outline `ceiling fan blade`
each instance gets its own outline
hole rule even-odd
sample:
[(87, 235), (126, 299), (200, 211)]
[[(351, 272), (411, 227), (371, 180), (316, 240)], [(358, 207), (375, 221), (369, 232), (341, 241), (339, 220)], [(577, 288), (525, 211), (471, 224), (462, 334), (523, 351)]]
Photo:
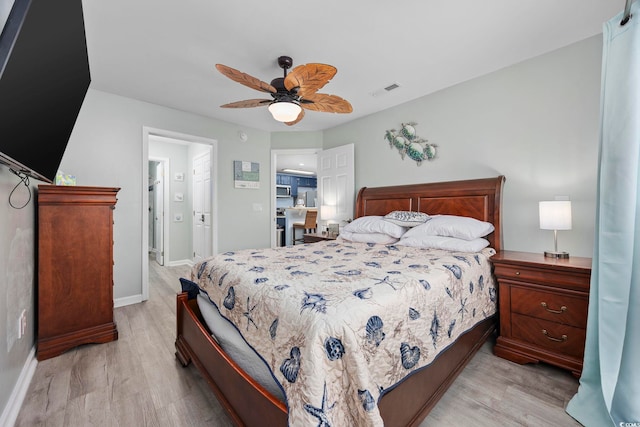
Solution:
[(305, 109), (322, 112), (343, 113), (351, 113), (353, 110), (351, 104), (347, 101), (339, 96), (326, 94), (314, 94), (304, 98), (300, 104), (301, 107)]
[(221, 105), (221, 108), (249, 108), (262, 106), (266, 106), (273, 102), (273, 100), (267, 99), (251, 99), (247, 100), (239, 101)]
[(298, 88), (297, 94), (304, 98), (315, 93), (327, 83), (337, 73), (337, 69), (330, 65), (314, 63), (301, 65), (294, 68), (285, 78), (284, 83), (286, 89), (290, 91), (293, 89)]
[(247, 74), (239, 71), (233, 68), (220, 64), (215, 64), (218, 71), (227, 77), (239, 83), (256, 90), (269, 93), (277, 93), (276, 89), (271, 85)]
[(289, 122), (285, 122), (286, 125), (289, 126), (295, 125), (297, 123), (303, 118), (305, 114), (304, 110), (301, 110), (297, 118), (293, 121)]

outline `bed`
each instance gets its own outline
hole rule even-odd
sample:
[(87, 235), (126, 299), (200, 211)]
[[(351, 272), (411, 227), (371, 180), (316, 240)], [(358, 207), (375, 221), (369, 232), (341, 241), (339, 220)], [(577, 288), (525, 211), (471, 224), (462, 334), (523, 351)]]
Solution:
[[(212, 336), (199, 308), (196, 295), (185, 291), (177, 296), (177, 324), (176, 357), (185, 366), (192, 362), (203, 376), (234, 423), (238, 425), (330, 425), (328, 415), (357, 416), (349, 413), (363, 412), (367, 418), (350, 418), (348, 424), (401, 426), (419, 424), (495, 328), (496, 316), (491, 312), (478, 309), (478, 322), (470, 329), (456, 329), (455, 321), (440, 325), (429, 312), (433, 308), (413, 308), (422, 297), (412, 296), (407, 319), (418, 319), (421, 311), (431, 326), (419, 347), (400, 334), (401, 327), (389, 322), (384, 330), (379, 316), (366, 316), (369, 320), (354, 336), (368, 339), (370, 351), (361, 352), (368, 363), (382, 353), (375, 348), (383, 341), (387, 344), (397, 337), (395, 357), (403, 368), (396, 369), (393, 374), (383, 373), (384, 379), (369, 377), (350, 367), (345, 350), (349, 348), (349, 333), (335, 332), (319, 338), (310, 333), (309, 341), (320, 340), (326, 352), (318, 363), (330, 364), (321, 380), (310, 380), (302, 372), (300, 376), (311, 382), (309, 394), (295, 383), (298, 370), (291, 370), (292, 360), (300, 368), (299, 352), (305, 350), (302, 344), (296, 355), (289, 339), (290, 357), (278, 361), (259, 341), (251, 342), (249, 336), (264, 320), (252, 316), (258, 300), (249, 301), (236, 279), (237, 302), (243, 306), (235, 323), (272, 369), (273, 375), (286, 389), (286, 399), (279, 398), (240, 368)], [(495, 251), (502, 250), (501, 193), (504, 177), (496, 178), (360, 189), (356, 204), (356, 217), (384, 215), (392, 211), (410, 211), (463, 216), (494, 224), (494, 231), (486, 237)], [(380, 245), (363, 245), (326, 242), (296, 247), (301, 261), (283, 267), (291, 267), (309, 280), (323, 277), (320, 272), (306, 275), (304, 268), (297, 268), (302, 261), (315, 265), (322, 257), (350, 256), (355, 257), (370, 249), (378, 258), (365, 263), (389, 273), (388, 259), (380, 256)], [(268, 266), (293, 255), (292, 248), (222, 254), (220, 260), (244, 266), (253, 273), (262, 273)], [(205, 263), (194, 267), (194, 275), (209, 278), (208, 297), (221, 309), (229, 295), (229, 286), (223, 283), (229, 271), (211, 278), (219, 266)], [(323, 312), (315, 293), (309, 291), (303, 299), (299, 316)], [(434, 325), (437, 330), (456, 339), (453, 343), (442, 344), (444, 349), (430, 352), (430, 338), (435, 350)], [(335, 379), (355, 376), (365, 385), (342, 393)], [(331, 275), (360, 275), (361, 269), (356, 270), (334, 258)], [(405, 248), (392, 248), (395, 262), (421, 255)], [(465, 306), (466, 300), (447, 287), (448, 296), (463, 303), (457, 314), (472, 316)], [(274, 321), (269, 328), (273, 341), (283, 325), (293, 323), (282, 315), (279, 325)], [(364, 299), (358, 292), (368, 289), (355, 278), (349, 278), (352, 294)], [(491, 299), (495, 301), (495, 288), (492, 277), (475, 282), (475, 290), (484, 284), (493, 289)], [(249, 289), (269, 280), (269, 276), (253, 274)], [(376, 290), (394, 288), (389, 282), (389, 276), (383, 276)], [(458, 256), (462, 264), (473, 264), (474, 257)], [(426, 289), (433, 287), (427, 281), (414, 279)], [(279, 285), (277, 292), (289, 292), (288, 286)], [(323, 280), (324, 286), (331, 290), (332, 280)], [(277, 257), (264, 264), (259, 261), (270, 256)], [(308, 357), (303, 359), (309, 368), (314, 362)], [(265, 290), (263, 298), (274, 299), (273, 295)], [(463, 284), (473, 292), (473, 281)], [(352, 407), (343, 408), (342, 403), (351, 401)], [(420, 267), (419, 263), (411, 261), (413, 270)], [(358, 298), (348, 302), (357, 308)], [(218, 286), (222, 296), (214, 295)], [(437, 259), (446, 256), (439, 252)]]

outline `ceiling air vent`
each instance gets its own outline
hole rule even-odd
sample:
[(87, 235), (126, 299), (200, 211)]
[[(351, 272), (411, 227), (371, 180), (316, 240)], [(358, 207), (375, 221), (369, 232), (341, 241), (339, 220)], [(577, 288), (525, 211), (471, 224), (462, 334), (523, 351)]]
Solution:
[(371, 97), (378, 97), (386, 94), (396, 89), (400, 88), (400, 84), (396, 82), (393, 83), (383, 88), (370, 93)]

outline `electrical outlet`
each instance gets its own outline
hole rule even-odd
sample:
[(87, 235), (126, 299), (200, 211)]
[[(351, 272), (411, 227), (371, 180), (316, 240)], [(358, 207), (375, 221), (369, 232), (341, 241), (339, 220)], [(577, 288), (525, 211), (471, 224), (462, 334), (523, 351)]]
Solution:
[(23, 309), (20, 316), (19, 320), (18, 331), (18, 339), (21, 339), (24, 335), (26, 331), (27, 324), (26, 309)]

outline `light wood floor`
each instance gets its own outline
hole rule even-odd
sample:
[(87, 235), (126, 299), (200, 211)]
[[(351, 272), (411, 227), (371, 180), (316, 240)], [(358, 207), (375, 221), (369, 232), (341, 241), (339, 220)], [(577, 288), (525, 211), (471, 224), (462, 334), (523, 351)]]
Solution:
[[(192, 366), (184, 368), (174, 358), (175, 322), (175, 295), (179, 290), (178, 278), (186, 274), (187, 267), (160, 267), (154, 262), (149, 263), (150, 299), (144, 303), (114, 309), (120, 338), (112, 343), (82, 346), (55, 358), (38, 363), (35, 374), (15, 426), (58, 426), (63, 427), (108, 426), (231, 426), (230, 422), (204, 381)], [(580, 426), (563, 409), (577, 389), (578, 382), (567, 372), (545, 365), (518, 365), (494, 356), (491, 351), (493, 343), (489, 341), (469, 364), (420, 426), (428, 426)]]

